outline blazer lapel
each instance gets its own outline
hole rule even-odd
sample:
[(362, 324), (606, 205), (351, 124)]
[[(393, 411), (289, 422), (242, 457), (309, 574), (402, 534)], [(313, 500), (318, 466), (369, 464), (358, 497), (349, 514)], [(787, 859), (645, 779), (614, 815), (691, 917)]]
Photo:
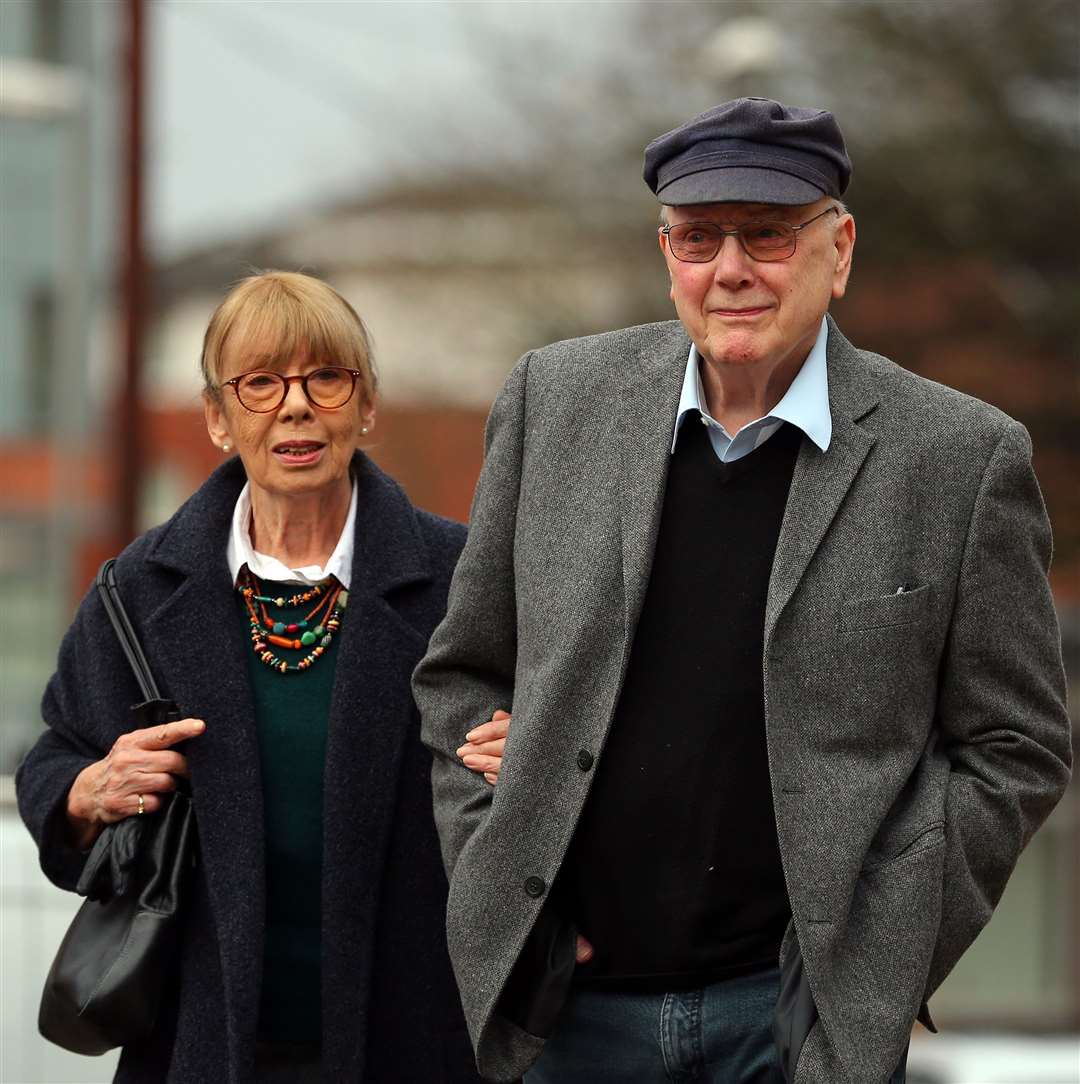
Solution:
[(261, 963), (265, 905), (262, 795), (254, 714), (247, 669), (247, 643), (236, 605), (226, 560), (226, 544), (232, 510), (245, 478), (238, 460), (220, 467), (205, 488), (186, 506), (151, 553), (151, 560), (184, 576), (175, 592), (148, 618), (145, 634), (160, 685), (187, 716), (205, 719), (206, 732), (182, 749), (189, 761), (202, 864), (215, 917), (227, 1011), (230, 1051), (234, 1066), (239, 1063), (241, 1044), (254, 1033), (257, 1020), (257, 992)]
[(619, 490), (620, 494), (626, 637), (631, 640), (646, 593), (667, 478), (675, 419), (690, 343), (680, 324), (662, 324), (662, 335), (639, 348), (631, 375), (616, 406), (623, 423), (612, 428), (613, 434), (621, 434), (622, 451)]
[(797, 459), (775, 554), (766, 607), (765, 630), (766, 652), (776, 622), (791, 598), (846, 496), (875, 440), (869, 432), (857, 424), (878, 403), (878, 396), (863, 373), (858, 353), (842, 335), (830, 317), (828, 337), (828, 373), (833, 432), (829, 448), (823, 453), (809, 439), (804, 440)]
[(420, 730), (410, 690), (410, 675), (426, 648), (426, 637), (405, 621), (392, 604), (396, 590), (430, 580), (428, 555), (414, 511), (402, 491), (366, 459), (354, 461), (359, 486), (356, 537), (349, 603), (343, 624), (330, 715), (324, 782), (323, 985), (325, 1061), (335, 1079), (362, 1075), (364, 1033), (379, 891), (398, 788), (403, 750), (411, 730)]

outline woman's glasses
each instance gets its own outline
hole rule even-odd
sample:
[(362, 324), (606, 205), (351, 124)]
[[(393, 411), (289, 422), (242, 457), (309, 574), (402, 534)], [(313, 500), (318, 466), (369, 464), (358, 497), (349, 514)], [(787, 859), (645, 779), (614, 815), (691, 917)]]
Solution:
[(324, 367), (303, 375), (285, 376), (272, 371), (255, 370), (223, 382), (221, 387), (232, 386), (241, 405), (250, 412), (265, 413), (277, 410), (284, 401), (293, 382), (299, 382), (306, 397), (313, 406), (325, 410), (337, 409), (345, 405), (354, 393), (357, 378), (362, 376), (361, 371), (342, 367)]

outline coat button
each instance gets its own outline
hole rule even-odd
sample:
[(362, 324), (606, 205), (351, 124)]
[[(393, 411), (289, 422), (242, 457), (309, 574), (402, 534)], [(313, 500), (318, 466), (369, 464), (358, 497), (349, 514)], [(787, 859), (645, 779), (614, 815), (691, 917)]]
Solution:
[(579, 768), (583, 771), (589, 771), (594, 762), (594, 758), (591, 753), (583, 749), (577, 755), (576, 761)]
[(534, 899), (542, 896), (547, 888), (544, 880), (535, 876), (530, 876), (524, 883), (524, 889), (527, 895)]

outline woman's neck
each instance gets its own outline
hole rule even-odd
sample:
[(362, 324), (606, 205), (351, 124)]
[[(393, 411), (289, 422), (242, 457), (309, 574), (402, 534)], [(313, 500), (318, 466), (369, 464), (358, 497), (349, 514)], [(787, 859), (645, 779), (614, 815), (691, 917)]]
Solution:
[(347, 476), (342, 480), (312, 494), (282, 496), (251, 485), (250, 491), (252, 512), (250, 534), (253, 547), (260, 553), (273, 557), (289, 568), (299, 568), (312, 565), (325, 566), (343, 531), (351, 500), (352, 482)]

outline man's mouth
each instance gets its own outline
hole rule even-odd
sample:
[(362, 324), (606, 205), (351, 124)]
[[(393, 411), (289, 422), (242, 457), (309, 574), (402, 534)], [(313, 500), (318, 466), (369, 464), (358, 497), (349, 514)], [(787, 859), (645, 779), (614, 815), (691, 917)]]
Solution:
[(715, 308), (711, 311), (716, 315), (729, 317), (750, 316), (757, 315), (766, 311), (767, 306), (749, 306), (740, 308)]

